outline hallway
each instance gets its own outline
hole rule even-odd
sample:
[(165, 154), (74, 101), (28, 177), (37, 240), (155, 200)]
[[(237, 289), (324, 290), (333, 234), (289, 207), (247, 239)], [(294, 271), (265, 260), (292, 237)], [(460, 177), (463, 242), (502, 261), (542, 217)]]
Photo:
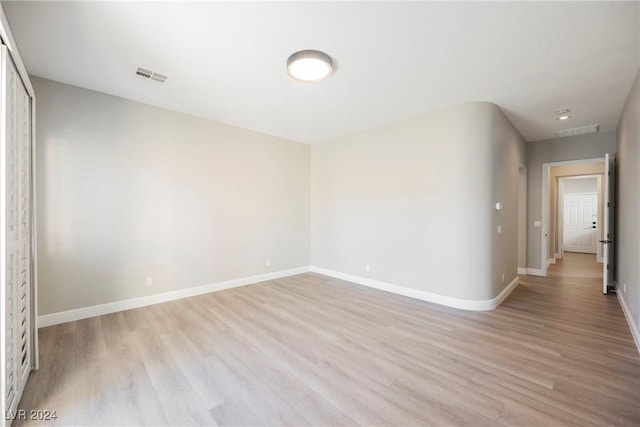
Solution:
[[(597, 263), (594, 255), (588, 254), (565, 252), (565, 257), (548, 267), (547, 277), (521, 276), (519, 285), (500, 308), (512, 308), (528, 312), (535, 316), (545, 330), (547, 340), (558, 334), (562, 335), (564, 345), (580, 347), (592, 356), (596, 354), (596, 350), (626, 358), (639, 359), (637, 350), (616, 294), (602, 295), (602, 264)], [(565, 335), (569, 330), (576, 333)]]
[(597, 263), (595, 254), (591, 254), (572, 252), (564, 252), (564, 259), (557, 260), (555, 264), (551, 265), (548, 272), (549, 277), (570, 279), (575, 278), (586, 279), (582, 282), (587, 287), (587, 280), (589, 284), (594, 284), (600, 291), (602, 288), (602, 263)]

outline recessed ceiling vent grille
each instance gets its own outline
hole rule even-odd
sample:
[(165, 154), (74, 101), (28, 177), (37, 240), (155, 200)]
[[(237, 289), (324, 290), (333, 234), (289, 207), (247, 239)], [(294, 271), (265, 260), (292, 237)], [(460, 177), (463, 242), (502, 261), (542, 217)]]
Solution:
[(561, 130), (555, 131), (556, 137), (564, 137), (596, 133), (599, 131), (599, 125), (595, 124), (592, 125), (581, 127)]
[(165, 75), (140, 67), (138, 67), (135, 73), (136, 75), (141, 77), (147, 79), (153, 80), (160, 83), (164, 83), (167, 79), (168, 77)]

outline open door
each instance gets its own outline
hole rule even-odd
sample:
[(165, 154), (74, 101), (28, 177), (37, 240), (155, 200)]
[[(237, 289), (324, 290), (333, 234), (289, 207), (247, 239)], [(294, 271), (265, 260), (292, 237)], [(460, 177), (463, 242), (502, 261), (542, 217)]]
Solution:
[(603, 293), (607, 294), (609, 290), (614, 288), (613, 276), (614, 256), (614, 246), (613, 242), (615, 214), (614, 209), (615, 158), (606, 153), (605, 158), (604, 191), (604, 209), (603, 232), (603, 240), (599, 240), (603, 245)]

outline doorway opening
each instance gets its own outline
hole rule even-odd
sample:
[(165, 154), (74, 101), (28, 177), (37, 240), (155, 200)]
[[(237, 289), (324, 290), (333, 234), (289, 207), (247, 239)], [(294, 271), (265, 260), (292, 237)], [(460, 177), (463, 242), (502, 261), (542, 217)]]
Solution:
[[(602, 178), (604, 170), (600, 173), (591, 175), (580, 175), (564, 176), (560, 174), (562, 169), (571, 169), (566, 167), (553, 167), (552, 172), (557, 178), (557, 217), (555, 218), (557, 230), (554, 254), (555, 259), (563, 259), (566, 252), (593, 254), (597, 262), (603, 262), (601, 246), (599, 242), (602, 238), (603, 197)], [(604, 164), (593, 164), (589, 166), (595, 170), (604, 169)]]
[[(614, 175), (613, 171), (614, 159), (608, 154), (601, 158), (547, 163), (543, 164), (541, 229), (542, 235), (541, 253), (542, 265), (542, 275), (546, 276), (549, 265), (556, 263), (556, 259), (563, 259), (565, 250), (578, 253), (595, 250), (595, 260), (602, 260), (602, 290), (606, 295), (613, 284), (613, 233), (614, 205), (613, 201)], [(570, 178), (577, 179), (596, 178), (596, 192), (592, 185), (588, 191), (574, 191), (574, 196), (569, 200), (565, 197), (566, 187), (585, 190), (586, 181), (569, 183)], [(571, 223), (565, 227), (565, 220)], [(577, 197), (578, 193), (587, 193)], [(566, 210), (564, 204), (569, 204)]]

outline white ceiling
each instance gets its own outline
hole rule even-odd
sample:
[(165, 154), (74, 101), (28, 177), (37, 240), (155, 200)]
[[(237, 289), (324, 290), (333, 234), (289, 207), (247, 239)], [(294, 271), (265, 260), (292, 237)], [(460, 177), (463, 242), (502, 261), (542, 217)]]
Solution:
[[(615, 129), (624, 102), (640, 63), (640, 2), (433, 3), (367, 3), (347, 2), (297, 3), (63, 2), (2, 2), (26, 66), (31, 74), (270, 134), (310, 143), (321, 142), (453, 104), (472, 101), (492, 101), (500, 106), (527, 141), (554, 138), (554, 130), (598, 123), (602, 130)], [(312, 85), (288, 79), (285, 68), (288, 55), (301, 49), (319, 49), (331, 55), (338, 69), (330, 79)], [(134, 73), (138, 65), (170, 76), (164, 85), (136, 77)], [(555, 120), (556, 109), (570, 107), (573, 118), (565, 123)]]

